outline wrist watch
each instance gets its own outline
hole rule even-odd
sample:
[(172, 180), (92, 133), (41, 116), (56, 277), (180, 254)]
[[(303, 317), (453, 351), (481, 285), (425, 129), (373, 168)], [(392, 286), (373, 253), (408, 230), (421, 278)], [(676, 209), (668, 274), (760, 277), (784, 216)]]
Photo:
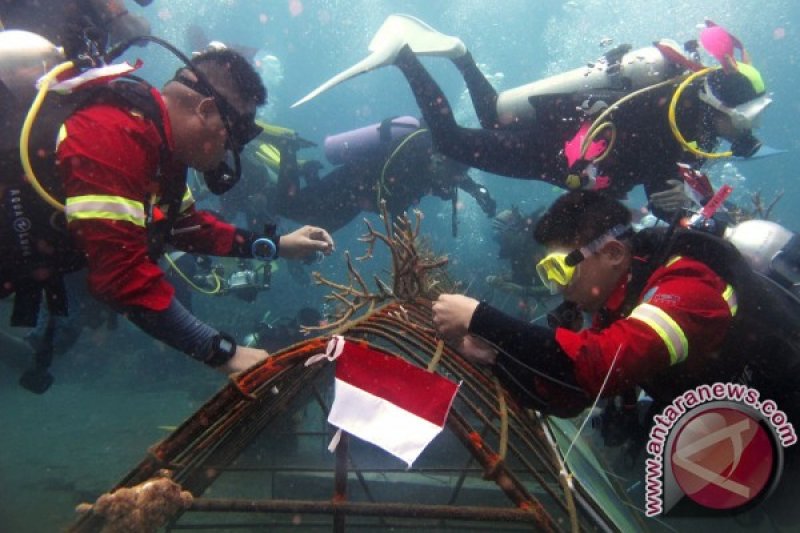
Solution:
[(211, 354), (206, 358), (204, 362), (211, 367), (218, 367), (228, 362), (234, 355), (237, 349), (237, 345), (233, 337), (225, 333), (219, 332), (212, 340), (212, 345)]
[(277, 247), (274, 241), (269, 238), (263, 237), (255, 240), (251, 246), (251, 253), (254, 258), (267, 261), (277, 258)]

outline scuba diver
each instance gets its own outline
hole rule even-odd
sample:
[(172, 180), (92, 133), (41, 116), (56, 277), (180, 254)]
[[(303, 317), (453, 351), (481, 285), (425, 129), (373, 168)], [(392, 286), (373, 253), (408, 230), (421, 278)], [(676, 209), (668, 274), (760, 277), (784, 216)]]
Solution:
[[(617, 447), (616, 458), (629, 469), (639, 460), (637, 484), (644, 470), (642, 448), (647, 443), (654, 417), (686, 392), (704, 384), (729, 383), (745, 385), (759, 393), (758, 402), (773, 401), (786, 421), (797, 421), (800, 411), (800, 237), (774, 223), (755, 219), (724, 230), (726, 241), (707, 231), (710, 210), (703, 209), (681, 224), (632, 232), (630, 210), (603, 192), (582, 190), (566, 193), (554, 203), (536, 225), (535, 238), (546, 247), (547, 255), (536, 265), (543, 282), (566, 300), (561, 310), (592, 313), (592, 326), (584, 329), (581, 323), (546, 328), (516, 320), (487, 304), (462, 295), (442, 295), (433, 305), (433, 323), (440, 334), (474, 364), (489, 365), (517, 402), (555, 416), (573, 417), (598, 398), (605, 406), (602, 415), (592, 417), (606, 446)], [(785, 514), (787, 525), (796, 523), (794, 488), (800, 472), (796, 445), (785, 449), (776, 444), (777, 475), (764, 491), (754, 496), (765, 502), (764, 513), (772, 518)]]
[(255, 326), (252, 332), (246, 335), (243, 342), (245, 345), (260, 348), (271, 352), (281, 349), (305, 339), (307, 335), (303, 330), (304, 326), (318, 327), (323, 319), (322, 314), (316, 309), (309, 307), (303, 307), (292, 317), (280, 317), (272, 319), (269, 310)]
[[(266, 102), (267, 92), (255, 70), (242, 56), (229, 50), (214, 51), (189, 59), (165, 41), (150, 36), (138, 38), (167, 48), (184, 63), (160, 91), (138, 78), (124, 76), (137, 67), (110, 64), (131, 42), (96, 56), (65, 61), (62, 51), (41, 36), (18, 30), (0, 32), (0, 80), (7, 89), (16, 89), (16, 103), (31, 112), (3, 133), (4, 148), (16, 133), (16, 150), (4, 149), (1, 160), (3, 216), (0, 228), (0, 297), (14, 296), (11, 325), (34, 327), (42, 300), (46, 302), (51, 316), (67, 314), (63, 274), (88, 267), (88, 287), (93, 296), (123, 314), (149, 335), (224, 373), (242, 371), (268, 356), (267, 352), (237, 345), (235, 339), (193, 317), (176, 299), (157, 262), (167, 245), (189, 252), (258, 259), (302, 259), (317, 252), (331, 254), (334, 242), (324, 229), (307, 226), (285, 235), (255, 233), (232, 226), (196, 208), (186, 185), (187, 168), (198, 169), (211, 193), (222, 194), (235, 185), (241, 175), (240, 152), (260, 131), (254, 121), (256, 108)], [(20, 384), (35, 392), (44, 392), (54, 380), (47, 370), (53, 353), (51, 346), (36, 353), (34, 367), (24, 374)], [(51, 114), (64, 119), (60, 128)], [(34, 84), (38, 77), (41, 87), (35, 95)], [(44, 340), (52, 340), (52, 331), (47, 331)]]
[(496, 276), (518, 288), (515, 293), (534, 295), (533, 287), (538, 285), (538, 278), (536, 274), (535, 265), (542, 254), (542, 247), (533, 240), (533, 229), (541, 213), (541, 209), (537, 209), (528, 216), (523, 216), (517, 206), (512, 206), (512, 208), (501, 211), (492, 222), (494, 240), (499, 244), (498, 258), (506, 260), (510, 263), (511, 276)]
[[(536, 264), (543, 254), (543, 249), (533, 238), (533, 228), (541, 213), (541, 208), (524, 217), (516, 205), (502, 211), (492, 220), (493, 239), (498, 245), (498, 259), (508, 261), (511, 270), (486, 276), (485, 281), (488, 286), (516, 298), (516, 316), (525, 320), (534, 320), (549, 293), (547, 289), (539, 283), (535, 268)], [(508, 299), (504, 297), (503, 304)]]
[[(474, 362), (495, 364), (499, 377), (522, 403), (559, 416), (573, 416), (599, 395), (610, 398), (638, 385), (662, 408), (683, 392), (705, 383), (732, 382), (748, 384), (776, 402), (789, 416), (800, 415), (800, 329), (800, 299), (790, 291), (800, 280), (799, 238), (785, 231), (779, 234), (770, 222), (772, 233), (743, 224), (733, 229), (743, 241), (747, 236), (754, 245), (743, 255), (730, 243), (694, 226), (648, 229), (633, 233), (630, 212), (624, 205), (600, 191), (572, 191), (559, 198), (536, 224), (535, 239), (546, 247), (547, 254), (536, 266), (543, 283), (579, 310), (593, 315), (591, 329), (560, 327), (552, 329), (521, 322), (483, 303), (462, 295), (442, 295), (433, 307), (436, 329)], [(783, 253), (793, 260), (794, 270), (780, 267), (774, 259)], [(752, 268), (759, 263), (774, 272), (764, 276)]]
[[(673, 41), (663, 40), (645, 48), (634, 50), (628, 45), (619, 46), (586, 66), (498, 94), (485, 78), (461, 40), (440, 33), (415, 18), (402, 15), (390, 15), (370, 43), (371, 55), (313, 91), (294, 105), (298, 105), (346, 79), (381, 66), (395, 64), (406, 77), (440, 152), (472, 167), (514, 178), (541, 180), (566, 189), (601, 189), (621, 199), (636, 185), (643, 185), (655, 214), (670, 221), (668, 209), (684, 198), (674, 167), (679, 161), (698, 166), (708, 159), (732, 155), (751, 158), (762, 145), (753, 135), (760, 114), (770, 104), (761, 75), (752, 65), (739, 40), (709, 20), (700, 37), (702, 46), (721, 62), (721, 67), (705, 68), (699, 61), (697, 42), (686, 43), (686, 55)], [(483, 129), (460, 128), (441, 89), (415, 56), (432, 55), (450, 58), (463, 76)], [(731, 142), (730, 152), (711, 152), (721, 137)], [(737, 48), (741, 52), (739, 61), (733, 58)]]
[[(462, 190), (472, 196), (487, 216), (495, 216), (496, 205), (487, 188), (469, 177), (467, 167), (436, 152), (432, 146), (430, 132), (412, 116), (388, 118), (380, 123), (325, 137), (324, 149), (327, 160), (337, 166), (322, 177), (318, 175), (321, 165), (317, 160), (297, 160), (297, 149), (315, 145), (289, 130), (266, 125), (262, 143), (245, 157), (245, 173), (247, 186), (230, 198), (222, 198), (223, 214), (231, 216), (244, 209), (249, 223), (258, 225), (265, 213), (282, 216), (300, 223), (321, 225), (333, 232), (344, 226), (363, 211), (379, 212), (382, 200), (392, 217), (400, 215), (427, 195), (434, 195), (453, 204), (453, 234), (457, 227), (458, 191)], [(271, 191), (263, 188), (265, 168), (277, 173), (277, 182)]]
[[(0, 25), (5, 30), (24, 30), (40, 35), (56, 45), (63, 47), (67, 57), (74, 57), (83, 52), (86, 39), (98, 39), (101, 46), (106, 47), (129, 40), (136, 37), (150, 34), (150, 23), (144, 18), (131, 13), (126, 9), (124, 0), (1, 0), (0, 5)], [(137, 4), (144, 7), (150, 4), (153, 0), (136, 0)]]

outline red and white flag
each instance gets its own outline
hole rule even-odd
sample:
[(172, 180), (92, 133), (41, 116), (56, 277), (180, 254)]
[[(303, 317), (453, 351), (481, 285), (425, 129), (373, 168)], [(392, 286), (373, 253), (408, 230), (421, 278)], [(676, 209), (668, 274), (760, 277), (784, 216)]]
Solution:
[(341, 337), (334, 337), (328, 347), (327, 359), (336, 359), (335, 398), (328, 418), (328, 422), (351, 434), (380, 447), (406, 462), (410, 467), (423, 450), (442, 430), (459, 385), (434, 373), (428, 372), (413, 365), (398, 357), (358, 342), (346, 341)]

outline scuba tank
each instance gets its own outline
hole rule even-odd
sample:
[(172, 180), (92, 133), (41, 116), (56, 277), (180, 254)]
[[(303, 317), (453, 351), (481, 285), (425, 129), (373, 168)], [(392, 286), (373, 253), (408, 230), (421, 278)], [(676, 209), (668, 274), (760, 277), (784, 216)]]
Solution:
[[(596, 61), (581, 67), (499, 93), (496, 106), (498, 117), (510, 117), (517, 121), (536, 120), (536, 108), (540, 101), (546, 104), (551, 98), (569, 95), (589, 95), (604, 96), (615, 94), (620, 97), (632, 91), (650, 86), (678, 75), (684, 69), (667, 58), (657, 46), (653, 46), (632, 50), (630, 45), (621, 45), (607, 53)], [(673, 41), (664, 39), (657, 44), (675, 51), (680, 47)]]
[[(63, 51), (45, 38), (37, 34), (21, 30), (7, 30), (0, 33), (0, 90), (2, 94), (0, 101), (0, 152), (12, 151), (17, 152), (19, 148), (19, 135), (27, 112), (36, 94), (36, 81), (55, 66), (65, 61)], [(41, 120), (48, 121), (48, 117), (42, 116)], [(55, 142), (54, 138), (50, 141)]]
[(739, 251), (753, 270), (759, 274), (772, 280), (792, 294), (796, 299), (800, 299), (800, 236), (774, 222), (763, 220), (748, 220), (725, 230), (724, 238), (733, 244)]
[(328, 136), (324, 139), (324, 150), (326, 157), (331, 164), (338, 165), (369, 157), (377, 151), (387, 146), (391, 141), (404, 136), (420, 128), (419, 120), (411, 116), (400, 116), (360, 128)]

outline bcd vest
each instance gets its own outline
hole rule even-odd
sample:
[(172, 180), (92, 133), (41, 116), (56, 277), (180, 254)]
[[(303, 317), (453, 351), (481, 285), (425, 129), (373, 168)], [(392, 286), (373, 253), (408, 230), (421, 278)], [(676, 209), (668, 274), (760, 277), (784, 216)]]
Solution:
[[(738, 308), (719, 354), (709, 364), (706, 370), (713, 380), (743, 383), (758, 390), (762, 400), (769, 398), (775, 400), (778, 406), (788, 414), (800, 417), (800, 320), (800, 301), (772, 280), (753, 271), (735, 247), (727, 241), (699, 231), (677, 230), (666, 244), (664, 230), (644, 230), (635, 235), (633, 245), (634, 255), (645, 260), (635, 262), (622, 311), (626, 317), (638, 303), (643, 289), (653, 272), (670, 257), (679, 255), (693, 258), (705, 264), (736, 290)], [(677, 365), (669, 369), (667, 373), (685, 371), (685, 365)]]

